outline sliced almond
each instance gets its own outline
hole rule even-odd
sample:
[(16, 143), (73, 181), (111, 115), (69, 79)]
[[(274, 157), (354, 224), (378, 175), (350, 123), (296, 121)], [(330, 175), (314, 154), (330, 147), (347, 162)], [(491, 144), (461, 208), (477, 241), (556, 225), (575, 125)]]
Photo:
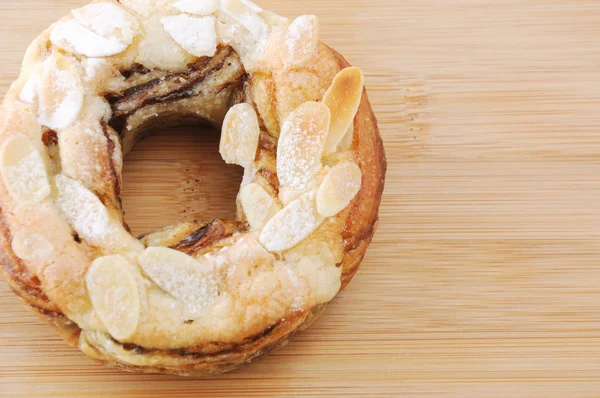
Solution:
[(259, 14), (263, 10), (252, 2), (243, 0), (221, 0), (221, 10), (232, 18), (246, 29), (255, 40), (262, 40), (268, 35), (269, 27), (267, 23), (263, 20)]
[(226, 246), (219, 250), (207, 253), (199, 257), (199, 261), (203, 261), (212, 264), (222, 277), (223, 288), (230, 292), (229, 287), (236, 286), (245, 283), (254, 278), (255, 275), (267, 270), (271, 271), (275, 259), (273, 255), (266, 250), (258, 241), (253, 234), (244, 234), (238, 238), (230, 245)]
[(268, 220), (272, 218), (281, 208), (277, 200), (270, 195), (258, 183), (251, 183), (241, 188), (239, 196), (242, 207), (252, 230), (256, 230), (262, 228)]
[(360, 69), (355, 67), (351, 67), (341, 70), (335, 77), (331, 85), (324, 96), (322, 102), (330, 108), (331, 112), (331, 122), (330, 129), (325, 148), (325, 154), (335, 152), (353, 122), (362, 98), (364, 79), (363, 75)]
[(280, 252), (288, 249), (296, 245), (312, 233), (325, 220), (317, 211), (315, 201), (315, 196), (313, 192), (308, 192), (285, 207), (266, 223), (260, 235), (259, 239), (266, 249), (272, 252)]
[(100, 2), (98, 3), (93, 3), (72, 11), (73, 17), (83, 26), (104, 38), (117, 40), (121, 43), (127, 45), (131, 44), (139, 28), (137, 20), (125, 10), (113, 3), (107, 2)]
[(55, 176), (55, 182), (58, 193), (56, 201), (67, 221), (80, 236), (80, 237), (93, 243), (99, 243), (101, 238), (110, 233), (109, 223), (110, 219), (107, 209), (96, 195), (89, 190), (82, 184), (62, 174)]
[(20, 231), (12, 237), (11, 247), (14, 253), (20, 258), (26, 260), (30, 260), (41, 259), (51, 254), (54, 250), (54, 246), (42, 235), (35, 233), (28, 233), (24, 231)]
[(200, 262), (189, 256), (176, 250), (163, 247), (149, 247), (139, 256), (139, 262), (145, 274), (149, 276), (158, 286), (182, 302), (191, 311), (197, 313), (216, 299), (219, 292), (218, 281), (213, 271), (213, 265), (209, 262)]
[(360, 189), (362, 180), (362, 173), (358, 165), (352, 162), (343, 162), (333, 167), (320, 186), (318, 190), (316, 199), (318, 212), (324, 217), (331, 217), (343, 210), (357, 194)]
[(311, 59), (317, 51), (319, 40), (319, 26), (317, 17), (313, 15), (302, 15), (293, 20), (288, 27), (284, 37), (285, 51), (285, 55), (284, 61), (286, 65), (298, 66), (302, 65)]
[(16, 135), (7, 140), (0, 153), (0, 169), (3, 181), (10, 195), (21, 205), (32, 205), (38, 203), (46, 198), (50, 193), (50, 186), (44, 162), (40, 154), (34, 147), (30, 140), (25, 135)]
[(137, 283), (135, 277), (129, 270), (132, 265), (123, 257), (119, 255), (113, 255), (98, 258), (93, 261), (86, 275), (86, 285), (92, 304), (98, 315), (110, 334), (116, 339), (121, 341), (130, 338), (135, 332), (138, 326), (140, 314), (140, 301)]
[(279, 190), (278, 196), (281, 203), (285, 206), (304, 194), (306, 190), (304, 189), (292, 188), (281, 186)]
[(179, 0), (173, 4), (173, 7), (183, 12), (196, 15), (205, 16), (209, 15), (213, 13), (218, 10), (219, 4), (219, 0)]
[(50, 39), (52, 43), (62, 49), (89, 57), (100, 57), (111, 56), (122, 52), (129, 46), (116, 39), (109, 39), (97, 34), (73, 19), (57, 22), (51, 30)]
[(39, 119), (40, 123), (52, 129), (57, 130), (63, 129), (70, 126), (75, 120), (79, 114), (83, 104), (84, 96), (84, 90), (77, 71), (76, 65), (72, 59), (63, 55), (58, 52), (54, 52), (44, 63), (44, 69), (41, 80), (39, 95), (40, 114)]
[(283, 259), (288, 262), (294, 263), (298, 263), (304, 259), (308, 259), (312, 262), (323, 265), (334, 265), (338, 264), (343, 260), (344, 252), (344, 241), (342, 236), (342, 232), (344, 228), (344, 220), (336, 218), (329, 218), (322, 223), (316, 230), (305, 239), (297, 245), (289, 250), (283, 252)]
[(191, 54), (198, 57), (205, 56), (212, 56), (216, 53), (217, 40), (215, 26), (215, 18), (211, 16), (198, 18), (182, 14), (176, 16), (172, 16), (161, 18), (161, 22), (165, 29), (178, 44), (184, 49)]
[(252, 106), (246, 103), (242, 103), (234, 106), (229, 110), (223, 123), (219, 151), (225, 161), (230, 164), (237, 164), (246, 168), (250, 167), (255, 158), (257, 149), (260, 132), (258, 119), (256, 112)]
[(145, 35), (141, 36), (137, 45), (137, 55), (135, 61), (150, 69), (179, 69), (188, 64), (194, 61), (194, 57), (177, 44), (170, 34), (166, 31), (161, 21), (161, 16), (156, 14), (142, 22)]
[(344, 135), (337, 148), (337, 151), (342, 152), (349, 151), (352, 146), (354, 137), (354, 125), (352, 122), (351, 124), (347, 131)]
[(326, 105), (315, 102), (306, 102), (289, 114), (282, 127), (280, 135), (277, 153), (277, 172), (279, 180), (282, 186), (291, 188), (302, 189), (308, 186), (315, 176), (322, 169), (321, 157), (322, 157), (330, 121), (330, 111)]
[(33, 104), (37, 97), (40, 84), (40, 75), (37, 73), (33, 73), (28, 79), (24, 85), (20, 93), (19, 98), (24, 102), (31, 104)]
[(314, 298), (314, 305), (328, 302), (334, 298), (341, 288), (341, 279), (342, 267), (337, 267), (334, 265), (323, 265), (318, 261), (314, 261), (308, 258), (303, 258), (294, 266), (294, 272), (298, 273), (301, 277), (307, 281), (309, 285)]

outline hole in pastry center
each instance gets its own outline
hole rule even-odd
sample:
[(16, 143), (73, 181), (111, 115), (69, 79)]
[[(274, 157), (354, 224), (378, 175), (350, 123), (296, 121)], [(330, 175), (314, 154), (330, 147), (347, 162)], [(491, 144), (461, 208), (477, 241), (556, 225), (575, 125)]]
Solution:
[(149, 136), (143, 139), (124, 157), (122, 199), (126, 221), (135, 236), (185, 221), (209, 222), (216, 218), (234, 220), (236, 213), (236, 198), (243, 175), (243, 168), (226, 164), (219, 153), (220, 133), (213, 128), (203, 125), (157, 129)]

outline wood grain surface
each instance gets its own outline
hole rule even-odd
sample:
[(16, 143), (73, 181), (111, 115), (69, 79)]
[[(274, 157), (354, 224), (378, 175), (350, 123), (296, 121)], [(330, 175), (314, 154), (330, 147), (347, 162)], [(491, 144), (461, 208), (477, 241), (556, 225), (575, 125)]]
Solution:
[[(323, 39), (364, 70), (367, 84), (385, 142), (389, 165), (379, 231), (356, 278), (334, 301), (320, 321), (283, 350), (229, 375), (207, 379), (125, 374), (101, 367), (67, 346), (40, 320), (27, 312), (5, 283), (0, 282), (0, 395), (10, 397), (213, 397), (305, 397), (599, 397), (600, 387), (600, 3), (596, 0), (316, 0), (290, 1), (264, 0), (261, 4), (287, 16), (313, 12), (320, 17)], [(223, 164), (217, 153), (217, 134), (188, 128), (164, 132), (141, 142), (125, 161), (125, 210), (134, 232), (141, 233), (179, 220), (232, 216), (241, 170)], [(18, 74), (20, 60), (28, 43), (50, 23), (84, 1), (66, 0), (0, 0), (0, 95)]]

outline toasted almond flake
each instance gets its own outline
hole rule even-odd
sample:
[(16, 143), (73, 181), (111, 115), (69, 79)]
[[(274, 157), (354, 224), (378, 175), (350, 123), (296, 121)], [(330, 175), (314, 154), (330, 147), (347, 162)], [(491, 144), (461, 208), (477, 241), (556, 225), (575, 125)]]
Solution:
[(262, 40), (267, 37), (269, 30), (269, 26), (261, 17), (258, 13), (263, 11), (262, 9), (249, 1), (237, 0), (221, 0), (221, 9), (223, 12), (231, 17), (246, 29), (255, 40)]
[(149, 247), (139, 256), (139, 263), (145, 273), (161, 288), (184, 303), (190, 311), (197, 313), (216, 299), (219, 293), (218, 282), (213, 271), (213, 264), (209, 262), (201, 262), (179, 251), (163, 247)]
[(183, 12), (202, 16), (206, 16), (211, 14), (218, 10), (219, 2), (218, 0), (181, 0), (174, 3), (173, 7)]
[(259, 122), (256, 112), (252, 106), (246, 103), (242, 103), (234, 106), (228, 111), (223, 124), (219, 150), (226, 163), (233, 164), (237, 164), (246, 168), (250, 167), (255, 159), (260, 132)]
[(331, 122), (330, 129), (325, 148), (325, 154), (335, 152), (346, 133), (353, 123), (356, 114), (362, 97), (364, 80), (363, 74), (359, 68), (353, 67), (342, 69), (335, 77), (331, 85), (324, 96), (322, 102), (330, 108), (331, 112)]
[(257, 183), (252, 183), (243, 187), (240, 191), (239, 196), (242, 207), (252, 230), (256, 230), (262, 228), (268, 220), (272, 218), (281, 208), (277, 200), (270, 195)]
[(108, 39), (97, 34), (85, 27), (75, 20), (72, 19), (59, 22), (53, 27), (50, 35), (50, 39), (52, 43), (62, 49), (86, 56), (91, 57), (100, 57), (111, 56), (122, 52), (129, 46), (116, 39)]
[(72, 15), (80, 24), (97, 34), (107, 39), (115, 39), (124, 44), (131, 44), (139, 28), (139, 24), (135, 18), (123, 9), (113, 3), (104, 2), (93, 3), (72, 11)]
[(19, 98), (26, 103), (33, 104), (37, 97), (40, 84), (40, 75), (37, 73), (33, 73), (28, 79), (24, 85), (20, 93)]
[(45, 199), (50, 193), (50, 186), (44, 162), (40, 154), (33, 146), (30, 140), (25, 135), (17, 135), (8, 139), (4, 145), (0, 154), (0, 169), (3, 181), (9, 193), (18, 204), (23, 205), (33, 205)]
[(291, 188), (304, 189), (309, 186), (315, 176), (322, 168), (321, 160), (330, 121), (330, 111), (326, 105), (314, 102), (308, 102), (301, 105), (288, 116), (281, 129), (277, 153), (277, 172), (279, 180), (282, 186)]
[(324, 217), (328, 217), (333, 216), (343, 210), (357, 194), (361, 187), (362, 173), (358, 165), (352, 162), (344, 162), (334, 166), (324, 179), (318, 190), (316, 199), (318, 212)]
[(286, 65), (298, 66), (302, 65), (311, 59), (317, 51), (319, 40), (319, 26), (317, 17), (313, 15), (303, 15), (296, 18), (288, 27), (284, 37), (285, 53), (284, 61)]
[(24, 231), (20, 231), (13, 236), (11, 246), (14, 253), (20, 258), (24, 260), (30, 260), (41, 259), (51, 254), (54, 250), (54, 246), (42, 235), (35, 233), (28, 233)]
[(123, 257), (119, 255), (113, 255), (98, 258), (93, 261), (86, 275), (86, 285), (91, 302), (98, 315), (110, 334), (116, 339), (121, 341), (130, 338), (135, 332), (139, 323), (140, 311), (140, 301), (138, 288), (135, 277), (130, 270), (133, 266)]
[(51, 56), (45, 61), (39, 92), (39, 102), (40, 108), (39, 123), (55, 130), (63, 129), (70, 126), (78, 116), (83, 104), (84, 96), (84, 90), (78, 74), (74, 61), (67, 57), (57, 52), (53, 52)]
[(269, 220), (264, 227), (260, 235), (259, 239), (266, 249), (272, 252), (280, 252), (288, 249), (296, 245), (312, 233), (325, 220), (317, 211), (315, 201), (315, 196), (313, 192), (308, 192), (285, 207)]
[(351, 124), (346, 133), (345, 133), (338, 146), (337, 149), (338, 152), (343, 152), (348, 151), (352, 147), (354, 136), (354, 125), (352, 122)]
[(216, 51), (217, 42), (214, 17), (207, 17), (197, 18), (182, 14), (183, 15), (165, 17), (160, 20), (165, 29), (178, 44), (189, 53), (195, 56), (213, 56)]
[(55, 176), (55, 182), (58, 193), (56, 201), (67, 221), (83, 239), (95, 242), (110, 231), (109, 226), (110, 219), (108, 211), (99, 198), (79, 182), (72, 179), (62, 174)]

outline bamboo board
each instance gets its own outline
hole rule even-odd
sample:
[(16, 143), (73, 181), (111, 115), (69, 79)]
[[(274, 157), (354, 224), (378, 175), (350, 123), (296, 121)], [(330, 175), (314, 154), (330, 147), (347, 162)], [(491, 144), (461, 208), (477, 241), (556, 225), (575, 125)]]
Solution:
[[(99, 366), (66, 345), (47, 326), (26, 311), (4, 282), (0, 282), (0, 395), (10, 397), (161, 397), (258, 396), (423, 397), (600, 397), (600, 121), (600, 2), (552, 0), (308, 0), (300, 2), (264, 0), (262, 5), (286, 16), (312, 12), (320, 17), (323, 39), (365, 71), (367, 87), (384, 137), (389, 165), (379, 231), (354, 282), (338, 296), (318, 323), (285, 348), (234, 373), (210, 379), (181, 379), (175, 377), (125, 374)], [(219, 161), (216, 134), (190, 129), (162, 133), (141, 142), (125, 161), (125, 205), (127, 221), (137, 234), (181, 220), (231, 216), (241, 172)], [(28, 43), (49, 24), (83, 1), (71, 0), (0, 0), (0, 95), (18, 74), (18, 65)]]

